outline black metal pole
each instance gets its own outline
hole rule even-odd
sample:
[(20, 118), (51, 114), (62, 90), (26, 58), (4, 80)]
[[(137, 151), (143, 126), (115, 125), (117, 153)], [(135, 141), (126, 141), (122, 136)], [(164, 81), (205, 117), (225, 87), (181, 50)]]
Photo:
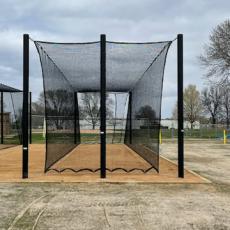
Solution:
[(106, 176), (106, 35), (102, 34), (101, 36), (100, 45), (101, 50), (100, 55), (100, 72), (101, 76), (100, 83), (101, 88), (100, 91), (101, 96), (100, 101), (100, 123), (101, 121), (100, 127), (100, 131), (101, 149), (100, 164), (101, 174), (101, 178), (105, 178)]
[(22, 135), (23, 147), (22, 166), (22, 178), (28, 178), (28, 106), (29, 108), (28, 104), (29, 100), (28, 101), (29, 91), (29, 36), (28, 34), (24, 34), (23, 37), (23, 101), (22, 120)]
[(30, 140), (30, 144), (32, 144), (32, 94), (30, 91), (29, 95), (30, 99), (29, 97), (29, 123), (30, 121), (29, 127), (30, 135), (29, 136)]
[(3, 101), (4, 103), (3, 96), (3, 92), (1, 92), (1, 144), (5, 143), (4, 142), (4, 128), (3, 123), (4, 121), (3, 122), (4, 118), (4, 105)]
[(183, 112), (183, 34), (178, 34), (177, 39), (177, 68), (178, 74), (177, 78), (178, 84), (178, 177), (184, 178), (184, 129), (183, 125), (184, 121)]
[(129, 137), (130, 143), (128, 144), (132, 144), (132, 92), (129, 92), (129, 119), (130, 121), (129, 126), (130, 132), (129, 133)]
[(79, 145), (81, 141), (80, 132), (80, 120), (79, 111), (78, 96), (78, 92), (76, 92), (76, 130), (77, 138), (77, 142)]
[(77, 127), (76, 120), (77, 114), (77, 110), (76, 105), (77, 107), (76, 103), (77, 105), (77, 92), (74, 92), (74, 142), (76, 145), (77, 141)]

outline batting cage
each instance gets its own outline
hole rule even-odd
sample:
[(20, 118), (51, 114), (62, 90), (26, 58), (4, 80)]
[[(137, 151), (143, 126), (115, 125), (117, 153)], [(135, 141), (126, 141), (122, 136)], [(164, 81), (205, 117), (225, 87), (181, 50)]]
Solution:
[(1, 91), (0, 99), (1, 103), (0, 108), (0, 134), (1, 142), (0, 149), (2, 149), (19, 145), (22, 143), (22, 129), (21, 125), (22, 119), (22, 106), (23, 96), (21, 91), (3, 84), (0, 84), (0, 93)]
[[(84, 43), (61, 43), (38, 41), (34, 41), (40, 58), (44, 87), (46, 131), (46, 150), (45, 171), (63, 172), (67, 170), (78, 173), (83, 171), (100, 172), (102, 178), (106, 177), (107, 172), (122, 172), (129, 173), (135, 171), (146, 173), (150, 171), (159, 172), (159, 136), (161, 116), (161, 107), (164, 72), (168, 49), (173, 41), (138, 43), (106, 41), (106, 35), (101, 35), (100, 41)], [(28, 87), (25, 81), (29, 78), (27, 70), (29, 36), (24, 34), (24, 87)], [(25, 147), (24, 156), (28, 154)]]

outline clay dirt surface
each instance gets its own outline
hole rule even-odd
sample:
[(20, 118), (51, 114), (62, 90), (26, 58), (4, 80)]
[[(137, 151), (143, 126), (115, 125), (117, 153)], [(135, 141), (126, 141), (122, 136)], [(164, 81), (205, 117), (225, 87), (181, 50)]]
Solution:
[[(135, 229), (139, 230), (148, 229), (218, 229), (230, 229), (230, 172), (229, 168), (230, 162), (230, 144), (223, 145), (221, 142), (203, 141), (186, 141), (185, 146), (185, 164), (186, 168), (192, 170), (211, 181), (212, 183), (139, 183), (135, 182), (117, 183), (100, 183), (96, 182), (84, 183), (62, 183), (58, 182), (54, 183), (38, 183), (4, 182), (0, 183), (0, 229), (94, 229), (98, 230), (105, 229)], [(177, 147), (176, 143), (163, 141), (161, 148), (161, 155), (166, 157), (173, 161), (177, 162)], [(0, 155), (2, 156), (3, 150), (1, 150)], [(2, 160), (0, 163), (2, 168)]]

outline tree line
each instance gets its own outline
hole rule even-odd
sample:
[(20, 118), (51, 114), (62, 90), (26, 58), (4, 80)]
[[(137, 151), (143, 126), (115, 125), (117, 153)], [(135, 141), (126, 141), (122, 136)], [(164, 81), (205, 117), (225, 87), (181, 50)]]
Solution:
[[(195, 121), (199, 121), (201, 123), (210, 123), (214, 125), (218, 123), (222, 124), (226, 124), (229, 129), (230, 123), (230, 84), (225, 84), (220, 86), (216, 86), (211, 85), (207, 87), (200, 91), (196, 87), (196, 85), (188, 85), (184, 90), (184, 119), (190, 123), (191, 130), (193, 129)], [(177, 119), (177, 103), (173, 110), (173, 116), (172, 114), (173, 119)]]
[[(230, 78), (229, 80), (230, 72), (230, 20), (226, 20), (215, 28), (213, 30), (210, 35), (208, 43), (204, 45), (204, 51), (198, 58), (201, 65), (205, 71), (205, 76), (206, 87), (200, 92), (197, 90), (195, 85), (189, 85), (184, 91), (184, 112), (185, 120), (189, 121), (192, 129), (195, 121), (208, 122), (215, 124), (219, 123), (226, 124), (229, 129), (230, 123)], [(176, 113), (177, 109), (175, 105), (173, 112), (173, 117), (176, 118)]]

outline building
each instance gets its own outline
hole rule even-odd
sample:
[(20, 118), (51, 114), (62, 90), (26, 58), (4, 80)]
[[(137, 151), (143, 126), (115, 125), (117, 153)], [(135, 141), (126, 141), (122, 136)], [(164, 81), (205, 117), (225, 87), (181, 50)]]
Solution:
[[(178, 124), (177, 120), (169, 119), (162, 119), (161, 122), (161, 126), (167, 129), (177, 129), (178, 125), (176, 124)], [(200, 122), (197, 121), (193, 123), (193, 129), (200, 129)], [(186, 129), (190, 129), (191, 127), (191, 126), (190, 122), (186, 121), (184, 121), (184, 128)]]

